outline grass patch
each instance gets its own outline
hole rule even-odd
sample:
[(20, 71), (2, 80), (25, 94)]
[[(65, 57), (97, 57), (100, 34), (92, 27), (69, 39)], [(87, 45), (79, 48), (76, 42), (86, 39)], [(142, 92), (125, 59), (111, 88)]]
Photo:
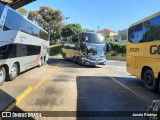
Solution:
[(51, 46), (50, 47), (50, 56), (54, 56), (60, 54), (61, 52), (62, 45), (53, 45)]
[(115, 60), (126, 60), (126, 53), (119, 53), (115, 51), (110, 51), (110, 53), (106, 55), (107, 58)]

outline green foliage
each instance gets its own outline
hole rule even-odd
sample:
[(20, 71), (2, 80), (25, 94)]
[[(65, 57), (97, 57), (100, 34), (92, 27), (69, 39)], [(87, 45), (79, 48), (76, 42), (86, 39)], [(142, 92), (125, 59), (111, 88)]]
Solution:
[(114, 41), (109, 41), (110, 46), (111, 44), (111, 49), (116, 52), (121, 53), (126, 53), (126, 43), (122, 44), (123, 45), (118, 45), (118, 43)]
[(19, 8), (18, 11), (22, 16), (26, 16), (28, 13), (28, 11), (24, 8)]
[(110, 44), (112, 48), (114, 48), (118, 47), (118, 43), (114, 41), (109, 41), (109, 45)]
[(62, 45), (54, 45), (50, 47), (50, 56), (52, 56), (60, 54), (61, 52)]
[(108, 52), (110, 53), (106, 55), (108, 56), (117, 56), (119, 54), (117, 52), (112, 50), (113, 51)]
[(96, 31), (91, 29), (85, 28), (87, 29), (83, 29), (83, 31), (88, 32), (94, 32)]
[(73, 35), (77, 33), (82, 32), (82, 28), (80, 24), (69, 24), (65, 26), (62, 28), (62, 35), (63, 37), (67, 37)]
[(121, 45), (120, 48), (120, 52), (122, 53), (126, 53), (126, 43), (125, 43)]
[(54, 41), (55, 41), (61, 38), (61, 30), (63, 26), (63, 17), (61, 11), (52, 9), (52, 8), (45, 6), (41, 6), (39, 10), (34, 10), (30, 11), (28, 15), (28, 19), (33, 20), (31, 21), (35, 22), (44, 29), (50, 33), (50, 38), (51, 42)]

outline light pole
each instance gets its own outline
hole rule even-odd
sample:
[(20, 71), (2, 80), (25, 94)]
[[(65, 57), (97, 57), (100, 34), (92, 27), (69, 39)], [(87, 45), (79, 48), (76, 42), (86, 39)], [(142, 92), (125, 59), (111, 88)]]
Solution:
[(66, 21), (66, 26), (67, 24), (67, 20), (71, 17), (65, 17)]

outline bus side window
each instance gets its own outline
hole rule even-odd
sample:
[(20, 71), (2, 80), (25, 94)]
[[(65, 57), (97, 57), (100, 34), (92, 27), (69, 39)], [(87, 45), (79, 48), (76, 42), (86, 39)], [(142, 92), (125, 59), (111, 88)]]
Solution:
[(79, 38), (80, 42), (84, 42), (85, 40), (85, 34), (84, 33), (80, 33), (79, 36)]
[(21, 16), (15, 12), (14, 11), (8, 10), (5, 22), (3, 29), (4, 30), (19, 30), (19, 28), (21, 24), (22, 20), (22, 16)]
[(0, 49), (0, 53), (7, 51), (8, 47), (8, 45), (3, 45), (5, 46), (1, 46)]
[(41, 48), (40, 46), (35, 46), (34, 49), (34, 55), (36, 55), (40, 54)]
[(49, 35), (45, 32), (42, 30), (40, 30), (39, 37), (43, 39), (48, 40), (49, 39)]
[(72, 37), (72, 41), (74, 42), (78, 42), (78, 35), (76, 35)]
[(132, 43), (137, 43), (137, 33), (135, 25), (133, 28), (132, 26), (129, 30), (128, 37), (128, 41)]
[(27, 45), (27, 56), (34, 55), (34, 46), (32, 45)]

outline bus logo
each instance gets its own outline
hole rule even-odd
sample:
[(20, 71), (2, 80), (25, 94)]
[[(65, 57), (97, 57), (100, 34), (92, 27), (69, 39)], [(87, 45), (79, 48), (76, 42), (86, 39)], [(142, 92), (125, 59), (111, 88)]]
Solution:
[(150, 50), (150, 54), (156, 54), (160, 55), (160, 45), (151, 45)]

